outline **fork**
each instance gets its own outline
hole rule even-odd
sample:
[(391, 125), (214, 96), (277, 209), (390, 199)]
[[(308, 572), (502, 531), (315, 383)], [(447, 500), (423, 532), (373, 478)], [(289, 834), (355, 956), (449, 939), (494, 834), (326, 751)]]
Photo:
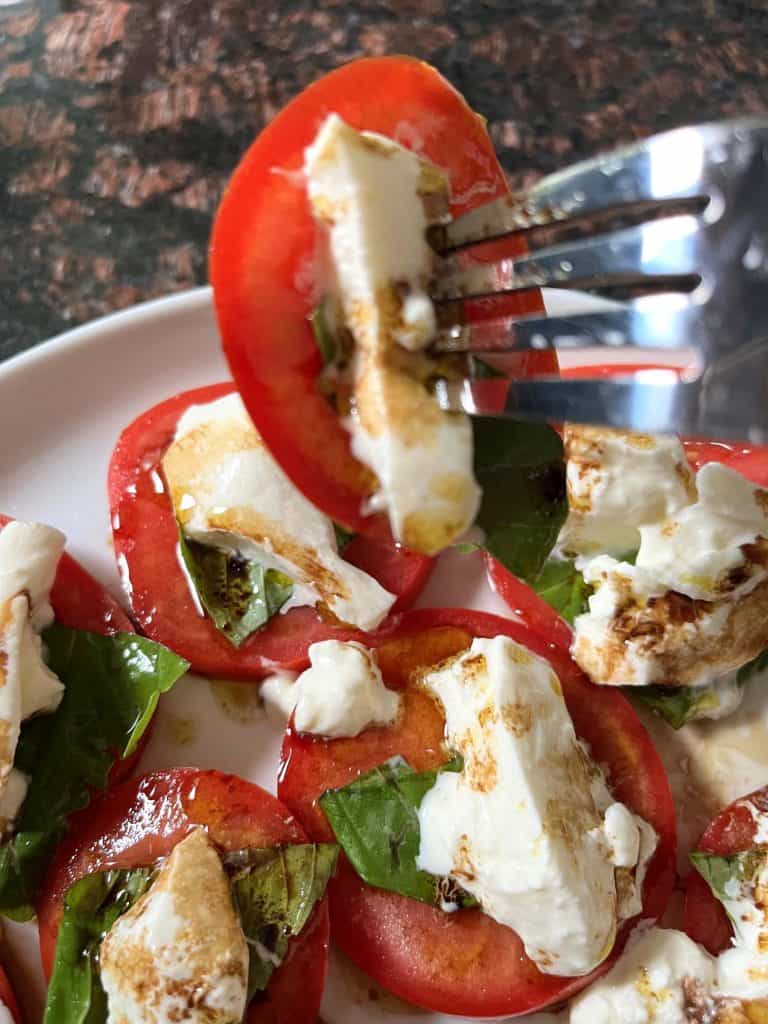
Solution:
[[(690, 357), (685, 371), (647, 370), (615, 377), (571, 380), (545, 376), (509, 380), (503, 411), (499, 411), (499, 381), (482, 379), (438, 380), (435, 390), (443, 409), (524, 419), (593, 423), (640, 431), (768, 442), (768, 118), (757, 117), (679, 128), (575, 165), (541, 180), (527, 192), (497, 199), (434, 229), (431, 239), (440, 256), (432, 290), (441, 326), (432, 348), (437, 352), (505, 353), (534, 349), (571, 350), (597, 346), (606, 354), (621, 349), (660, 350)], [(576, 288), (598, 292), (628, 291), (632, 298), (606, 308), (565, 316), (506, 316), (480, 320), (466, 314), (465, 301), (541, 288)], [(522, 234), (529, 243), (529, 254), (473, 264), (473, 246)]]

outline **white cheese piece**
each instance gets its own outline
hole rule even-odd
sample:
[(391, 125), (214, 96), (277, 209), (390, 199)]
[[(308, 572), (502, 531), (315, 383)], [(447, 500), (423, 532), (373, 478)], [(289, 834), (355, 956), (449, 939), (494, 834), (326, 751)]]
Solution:
[(374, 629), (386, 615), (396, 599), (369, 575), (344, 560), (338, 553), (333, 524), (298, 491), (272, 457), (256, 431), (239, 396), (233, 393), (207, 404), (188, 408), (178, 422), (174, 441), (166, 452), (162, 463), (177, 518), (188, 538), (283, 572), (294, 581), (294, 593), (289, 606), (320, 604), (339, 620), (366, 630)]
[(13, 763), (22, 721), (34, 714), (55, 711), (61, 700), (64, 686), (43, 661), (41, 640), (38, 631), (51, 624), (54, 615), (48, 600), (65, 539), (59, 531), (47, 526), (13, 521), (0, 532), (0, 724), (0, 827), (8, 829), (27, 791), (21, 776), (13, 772)]
[(289, 705), (294, 712), (294, 727), (298, 733), (309, 733), (329, 738), (354, 737), (367, 728), (392, 724), (397, 717), (400, 704), (399, 695), (385, 686), (373, 653), (357, 643), (329, 640), (312, 644), (308, 651), (311, 667), (303, 672), (293, 684), (281, 683), (282, 689), (277, 699)]
[(125, 914), (117, 920), (100, 945), (101, 981), (107, 996), (108, 1013), (107, 1024), (169, 1024), (183, 1020), (187, 1024), (240, 1024), (246, 1007), (248, 967), (248, 946), (231, 899), (229, 884), (217, 853), (203, 829), (196, 829), (175, 847), (146, 894)]
[[(635, 565), (649, 574), (640, 576), (641, 589), (652, 587), (652, 594), (672, 590), (698, 600), (713, 601), (727, 595), (734, 600), (747, 593), (768, 576), (768, 567), (750, 561), (742, 548), (753, 543), (760, 537), (768, 538), (768, 492), (757, 487), (736, 471), (718, 463), (707, 463), (696, 475), (697, 501), (659, 522), (652, 521), (640, 529), (641, 542)], [(735, 581), (731, 575), (736, 569), (743, 570), (744, 578)]]
[(724, 996), (750, 1000), (768, 999), (768, 857), (755, 883), (747, 892), (735, 881), (732, 894), (726, 889), (729, 898), (722, 902), (732, 923), (734, 931), (734, 945), (719, 956), (717, 963), (717, 992)]
[(614, 802), (606, 810), (604, 816), (604, 831), (611, 851), (613, 863), (618, 867), (636, 867), (640, 852), (640, 836), (635, 817), (624, 804)]
[(297, 673), (285, 670), (279, 670), (262, 680), (259, 686), (259, 695), (261, 699), (269, 722), (278, 727), (285, 727), (295, 705), (296, 699), (295, 683), (297, 679)]
[(661, 685), (721, 686), (716, 704), (722, 714), (738, 705), (739, 694), (732, 673), (768, 646), (768, 560), (764, 546), (768, 535), (768, 492), (756, 487), (735, 471), (716, 463), (709, 463), (696, 474), (697, 499), (662, 521), (640, 526), (641, 543), (634, 566), (607, 555), (581, 556), (575, 563), (596, 591), (588, 600), (589, 610), (574, 620), (573, 657), (595, 682), (610, 685)]
[(621, 958), (604, 977), (595, 982), (571, 1003), (570, 1024), (687, 1024), (696, 1019), (687, 1012), (698, 991), (706, 990), (713, 984), (715, 976), (714, 960), (682, 932), (652, 928), (634, 934)]
[(602, 553), (618, 556), (636, 551), (640, 544), (640, 526), (668, 518), (695, 498), (693, 476), (680, 441), (675, 437), (640, 434), (597, 428), (567, 425), (564, 434), (567, 474), (569, 513), (558, 540), (558, 547), (569, 556)]
[(0, 1024), (15, 1024), (14, 1018), (11, 1014), (10, 1010), (6, 1007), (4, 1003), (0, 1002)]
[[(330, 247), (344, 318), (355, 342), (353, 411), (348, 423), (352, 436), (352, 451), (375, 473), (380, 490), (371, 508), (387, 508), (394, 537), (408, 546), (432, 555), (450, 544), (471, 526), (479, 505), (480, 491), (473, 474), (472, 428), (467, 416), (443, 412), (425, 386), (433, 368), (428, 357), (412, 351), (428, 344), (435, 332), (435, 315), (427, 293), (435, 256), (426, 239), (426, 228), (447, 213), (449, 186), (444, 173), (386, 137), (357, 132), (333, 113), (324, 122), (313, 145), (304, 153), (309, 197), (315, 217), (328, 226)], [(427, 209), (440, 206), (439, 215)]]
[[(591, 786), (599, 770), (577, 739), (557, 678), (548, 663), (506, 637), (491, 639), (475, 639), (469, 651), (424, 676), (423, 684), (441, 701), (446, 717), (445, 746), (462, 754), (464, 765), (461, 773), (443, 773), (422, 801), (418, 812), (421, 836), (417, 865), (433, 874), (453, 877), (480, 902), (485, 913), (517, 931), (529, 956), (545, 974), (584, 975), (605, 959), (613, 945), (618, 918), (615, 860)], [(633, 845), (631, 824), (620, 810), (610, 812), (610, 831), (622, 862), (630, 862)]]

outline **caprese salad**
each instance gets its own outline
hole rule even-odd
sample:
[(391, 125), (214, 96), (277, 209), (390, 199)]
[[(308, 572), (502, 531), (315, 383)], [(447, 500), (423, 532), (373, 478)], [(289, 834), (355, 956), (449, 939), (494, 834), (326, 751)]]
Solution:
[(202, 1024), (312, 1024), (316, 1019), (325, 979), (328, 951), (328, 914), (325, 890), (337, 858), (336, 845), (309, 843), (299, 824), (279, 801), (254, 784), (216, 771), (173, 769), (131, 780), (95, 800), (88, 812), (78, 815), (46, 878), (38, 903), (41, 954), (49, 985), (43, 1024), (165, 1022)]
[[(431, 241), (446, 219), (505, 193), (506, 184), (482, 121), (434, 70), (408, 57), (356, 61), (312, 85), (277, 116), (246, 154), (223, 198), (212, 236), (211, 274), (222, 341), (236, 382), (187, 391), (147, 410), (124, 430), (111, 457), (108, 484), (115, 552), (133, 620), (63, 552), (64, 537), (50, 527), (0, 519), (0, 911), (17, 919), (36, 911), (48, 990), (44, 1024), (308, 1024), (318, 1018), (330, 938), (369, 977), (418, 1008), (470, 1018), (512, 1017), (554, 1009), (573, 1024), (742, 1024), (768, 1021), (768, 797), (763, 790), (724, 810), (700, 839), (687, 879), (676, 864), (676, 811), (663, 761), (622, 688), (684, 730), (694, 717), (722, 717), (737, 706), (745, 684), (762, 686), (768, 647), (768, 460), (761, 452), (592, 428), (501, 423), (441, 411), (433, 392), (436, 379), (499, 374), (498, 368), (466, 355), (438, 356), (429, 348), (439, 326), (474, 318), (541, 312), (538, 292), (437, 309), (429, 295), (437, 257)], [(158, 700), (190, 666), (204, 675), (259, 682), (261, 699), (287, 722), (274, 797), (250, 782), (211, 770), (176, 767), (127, 781)], [(513, 617), (450, 608), (410, 611), (437, 555), (459, 542), (485, 551), (490, 574)], [(505, 373), (558, 372), (551, 352), (509, 358)], [(668, 915), (674, 888), (687, 884), (685, 931)], [(0, 996), (18, 1018), (0, 975)], [(496, 242), (474, 259), (499, 255)]]
[(133, 769), (161, 693), (168, 691), (187, 669), (188, 663), (170, 650), (136, 633), (117, 602), (64, 551), (65, 535), (51, 526), (0, 518), (0, 864), (0, 913), (15, 919), (30, 918), (43, 875), (73, 813), (87, 806), (94, 791), (127, 777)]
[(410, 605), (430, 575), (431, 559), (383, 540), (351, 536), (315, 507), (294, 486), (265, 446), (232, 384), (221, 384), (186, 392), (157, 405), (137, 418), (121, 435), (111, 459), (108, 482), (115, 552), (132, 613), (144, 633), (183, 654), (198, 673), (235, 679), (256, 679), (277, 667), (302, 667), (309, 643), (331, 636), (353, 637), (357, 631), (375, 629), (391, 611)]

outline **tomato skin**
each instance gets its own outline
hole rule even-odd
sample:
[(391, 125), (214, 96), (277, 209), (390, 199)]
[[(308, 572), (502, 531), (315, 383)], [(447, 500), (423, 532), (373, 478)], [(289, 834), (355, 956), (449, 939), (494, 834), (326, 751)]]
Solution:
[[(179, 417), (190, 405), (207, 403), (234, 391), (232, 383), (221, 383), (181, 393), (147, 410), (123, 431), (110, 460), (108, 484), (115, 552), (124, 575), (134, 615), (143, 633), (188, 659), (196, 673), (247, 681), (257, 680), (277, 668), (300, 669), (306, 667), (309, 644), (328, 638), (353, 639), (361, 635), (356, 629), (325, 622), (313, 608), (299, 608), (274, 616), (268, 624), (239, 648), (233, 647), (209, 618), (199, 615), (177, 557), (177, 526), (169, 496), (163, 489), (160, 461), (175, 432)], [(386, 542), (357, 537), (344, 549), (349, 561), (375, 576), (398, 597), (395, 608), (408, 607), (428, 579), (434, 560)]]
[[(215, 770), (180, 768), (157, 771), (99, 795), (86, 810), (73, 818), (71, 830), (60, 847), (48, 873), (37, 906), (41, 955), (47, 979), (51, 975), (64, 894), (77, 879), (98, 871), (150, 865), (167, 855), (195, 824), (204, 826), (215, 845), (225, 850), (306, 842), (306, 834), (282, 803), (255, 784)], [(312, 1024), (316, 1019), (327, 971), (329, 931), (327, 897), (316, 908), (303, 933), (291, 943), (286, 958), (274, 974), (263, 999), (252, 1004), (245, 1024)]]
[[(696, 845), (696, 850), (721, 856), (728, 856), (753, 849), (757, 827), (754, 815), (750, 809), (751, 804), (760, 814), (768, 814), (768, 785), (733, 802), (721, 811), (706, 828)], [(686, 882), (684, 925), (686, 933), (715, 956), (730, 946), (733, 933), (731, 925), (723, 906), (712, 893), (707, 883), (696, 870), (692, 868)]]
[(22, 1024), (22, 1016), (10, 982), (4, 969), (0, 966), (0, 1007), (5, 1007), (10, 1013), (15, 1024)]
[[(610, 766), (609, 781), (614, 795), (652, 823), (659, 836), (659, 845), (649, 867), (644, 887), (643, 918), (658, 919), (670, 898), (675, 878), (675, 810), (664, 770), (648, 735), (622, 694), (593, 687), (564, 651), (519, 623), (484, 613), (455, 609), (433, 609), (408, 612), (366, 641), (375, 648), (384, 677), (389, 686), (403, 690), (403, 709), (396, 727), (368, 730), (357, 738), (328, 741), (287, 733), (283, 746), (277, 793), (313, 838), (330, 838), (330, 829), (316, 801), (325, 789), (340, 786), (397, 753), (405, 757), (417, 771), (435, 767), (442, 762), (443, 719), (433, 700), (407, 682), (411, 673), (421, 665), (432, 664), (467, 647), (473, 636), (507, 635), (550, 661), (559, 677), (577, 733), (589, 743), (594, 759)], [(586, 978), (559, 978), (541, 974), (526, 956), (517, 935), (476, 910), (450, 915), (395, 894), (368, 887), (344, 861), (330, 888), (332, 932), (335, 941), (356, 964), (399, 997), (428, 1009), (460, 1015), (486, 1017), (516, 1015), (551, 1006), (576, 993), (609, 968), (620, 952), (632, 925), (625, 924), (609, 959)], [(595, 703), (601, 702), (601, 714), (595, 714)]]
[[(210, 274), (223, 346), (233, 374), (257, 428), (287, 474), (310, 500), (334, 519), (357, 533), (389, 537), (389, 527), (384, 515), (364, 516), (360, 507), (374, 487), (371, 472), (351, 455), (349, 435), (335, 412), (315, 387), (321, 363), (308, 318), (321, 296), (314, 269), (318, 239), (301, 176), (305, 152), (328, 113), (336, 112), (355, 128), (386, 134), (447, 170), (452, 184), (452, 213), (456, 215), (506, 193), (507, 186), (482, 119), (472, 111), (457, 91), (430, 66), (407, 56), (360, 59), (329, 73), (302, 92), (268, 125), (245, 154), (225, 192), (214, 223), (210, 257)], [(473, 316), (543, 310), (538, 291), (474, 306)], [(534, 364), (551, 368), (557, 364), (552, 353), (535, 354)], [(492, 258), (499, 249), (487, 246), (483, 259)], [(511, 243), (519, 253), (523, 243)]]

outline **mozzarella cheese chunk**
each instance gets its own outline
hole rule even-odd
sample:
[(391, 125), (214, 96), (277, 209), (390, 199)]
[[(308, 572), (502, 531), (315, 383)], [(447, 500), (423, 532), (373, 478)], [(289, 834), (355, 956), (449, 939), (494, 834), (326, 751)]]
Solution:
[(726, 887), (728, 898), (722, 902), (734, 928), (734, 945), (719, 956), (717, 963), (717, 990), (724, 996), (750, 1000), (768, 999), (768, 859), (767, 855), (754, 885), (741, 887), (735, 879), (730, 893)]
[(239, 396), (233, 393), (207, 404), (189, 407), (178, 421), (174, 441), (166, 452), (162, 463), (176, 516), (186, 537), (278, 570), (294, 580), (294, 593), (289, 605), (322, 605), (339, 620), (367, 630), (377, 627), (396, 599), (372, 577), (344, 560), (338, 553), (333, 524), (298, 491), (276, 463), (256, 431)]
[(196, 829), (175, 847), (146, 894), (116, 922), (102, 942), (100, 954), (102, 984), (107, 996), (109, 1024), (240, 1024), (246, 1007), (249, 954), (246, 939), (232, 903), (229, 885), (216, 850), (202, 829)]
[[(527, 954), (545, 974), (585, 975), (606, 958), (613, 945), (619, 916), (616, 868), (636, 868), (641, 847), (639, 828), (631, 813), (612, 801), (604, 781), (592, 791), (600, 772), (576, 737), (558, 679), (547, 662), (504, 636), (474, 640), (470, 650), (424, 676), (423, 685), (439, 699), (446, 714), (445, 742), (448, 749), (458, 751), (465, 761), (461, 773), (441, 773), (418, 811), (421, 836), (417, 866), (438, 876), (450, 876), (479, 900), (485, 913), (518, 932)], [(607, 793), (607, 824), (598, 804)]]
[(640, 546), (634, 565), (607, 554), (582, 554), (575, 563), (595, 592), (589, 599), (589, 611), (575, 619), (573, 657), (595, 682), (610, 685), (720, 685), (723, 707), (734, 707), (733, 672), (768, 647), (768, 493), (725, 466), (713, 462), (701, 468), (695, 478), (695, 499), (668, 517), (639, 526)]
[(695, 499), (693, 476), (682, 445), (677, 437), (655, 436), (596, 428), (567, 425), (564, 433), (569, 513), (559, 538), (559, 545), (563, 552), (572, 555), (604, 553), (619, 556), (633, 552), (640, 546), (640, 526), (666, 519)]
[(434, 366), (425, 355), (412, 351), (428, 345), (435, 332), (435, 313), (426, 291), (433, 272), (434, 254), (425, 237), (428, 225), (442, 220), (448, 209), (449, 185), (443, 172), (387, 138), (371, 133), (358, 133), (334, 113), (327, 118), (304, 158), (309, 197), (316, 219), (328, 226), (330, 251), (345, 322), (355, 341), (353, 409), (349, 424), (354, 454), (374, 472), (380, 489), (371, 508), (387, 508), (394, 537), (408, 546), (432, 555), (451, 543), (472, 525), (479, 505), (480, 491), (473, 474), (472, 426), (464, 415), (443, 412), (425, 386)]
[(48, 600), (65, 540), (63, 534), (49, 526), (13, 521), (0, 532), (0, 724), (0, 830), (7, 829), (15, 817), (26, 793), (26, 779), (12, 768), (22, 721), (34, 714), (52, 712), (59, 706), (63, 692), (63, 685), (44, 662), (39, 631), (52, 623), (54, 615)]
[[(693, 1013), (704, 992), (715, 982), (715, 962), (703, 949), (680, 931), (652, 928), (646, 931), (635, 933), (621, 958), (603, 978), (595, 982), (571, 1003), (570, 1024), (687, 1024), (694, 1020), (704, 1020)], [(705, 1019), (715, 1021), (713, 1016)]]
[[(294, 729), (300, 733), (309, 733), (329, 738), (354, 737), (367, 728), (392, 724), (398, 716), (400, 699), (398, 694), (386, 688), (373, 653), (357, 643), (329, 640), (312, 644), (308, 650), (311, 666), (292, 682), (285, 674), (273, 676), (262, 684), (262, 696), (287, 717), (294, 712)], [(268, 688), (265, 696), (263, 691), (265, 684)]]

